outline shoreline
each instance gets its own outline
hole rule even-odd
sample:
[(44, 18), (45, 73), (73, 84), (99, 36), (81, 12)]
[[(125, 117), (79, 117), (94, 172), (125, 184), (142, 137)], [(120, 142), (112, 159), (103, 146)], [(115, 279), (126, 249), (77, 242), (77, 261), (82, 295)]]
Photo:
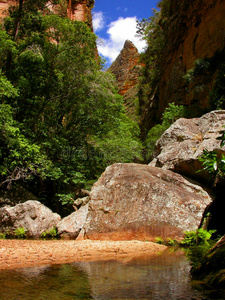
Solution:
[(0, 270), (6, 270), (22, 268), (58, 264), (62, 264), (71, 263), (79, 261), (91, 261), (114, 260), (120, 260), (125, 262), (131, 260), (132, 258), (144, 255), (156, 255), (164, 251), (169, 247), (152, 242), (140, 241), (135, 240), (129, 241), (110, 241), (88, 240), (77, 241), (73, 240), (10, 240), (4, 239), (0, 241)]

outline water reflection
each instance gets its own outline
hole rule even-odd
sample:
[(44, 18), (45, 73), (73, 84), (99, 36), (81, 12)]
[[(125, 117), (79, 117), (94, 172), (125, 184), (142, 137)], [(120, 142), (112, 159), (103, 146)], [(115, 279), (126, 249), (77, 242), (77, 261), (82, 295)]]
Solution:
[(41, 299), (45, 300), (52, 299), (96, 299), (100, 300), (115, 299), (137, 299), (141, 300), (148, 299), (158, 300), (163, 299), (197, 299), (212, 299), (201, 292), (193, 289), (191, 285), (189, 273), (190, 267), (185, 257), (179, 253), (168, 253), (165, 255), (161, 255), (154, 257), (146, 257), (136, 258), (129, 262), (108, 261), (106, 262), (82, 262), (71, 264), (50, 267), (50, 266), (20, 269), (11, 271), (0, 271), (0, 300), (23, 299)]

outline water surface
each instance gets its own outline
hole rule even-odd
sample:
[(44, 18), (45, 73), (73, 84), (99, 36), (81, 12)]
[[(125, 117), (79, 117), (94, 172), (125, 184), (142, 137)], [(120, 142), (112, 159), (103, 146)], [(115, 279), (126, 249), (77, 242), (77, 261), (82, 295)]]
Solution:
[(190, 275), (190, 266), (184, 255), (177, 252), (154, 256), (147, 256), (136, 258), (128, 262), (122, 261), (77, 262), (72, 264), (49, 266), (11, 270), (0, 271), (0, 299), (3, 300), (19, 299), (23, 300), (32, 299), (41, 299), (45, 300), (60, 299), (68, 300), (73, 299), (98, 299), (102, 300), (113, 299), (137, 299), (141, 300), (150, 299), (156, 300), (175, 299), (184, 300), (188, 299), (199, 300), (221, 299), (218, 295), (210, 296), (203, 290), (197, 290), (192, 287)]

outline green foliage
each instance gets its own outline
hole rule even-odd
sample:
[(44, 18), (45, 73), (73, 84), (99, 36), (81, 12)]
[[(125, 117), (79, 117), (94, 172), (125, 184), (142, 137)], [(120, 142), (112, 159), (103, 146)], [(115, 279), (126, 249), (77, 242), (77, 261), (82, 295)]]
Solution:
[(155, 239), (156, 243), (168, 246), (173, 247), (177, 245), (177, 241), (174, 239), (169, 238), (165, 238), (165, 239), (161, 237), (156, 237)]
[[(139, 159), (141, 161), (141, 155), (142, 145), (138, 137), (139, 137), (140, 133), (137, 124), (131, 120), (123, 114), (119, 120), (118, 118), (118, 125), (116, 129), (109, 131), (105, 137), (99, 136), (93, 138), (95, 144), (95, 148), (99, 151), (99, 154), (102, 158), (105, 166), (114, 162), (122, 162), (124, 163)], [(123, 141), (123, 143), (120, 142)]]
[(177, 241), (173, 239), (169, 238), (167, 238), (166, 241), (169, 246), (175, 246), (177, 243)]
[[(188, 71), (184, 77), (186, 81), (187, 87), (187, 92), (192, 92), (194, 98), (200, 94), (204, 93), (205, 97), (209, 97), (209, 101), (212, 109), (225, 109), (225, 85), (224, 81), (225, 71), (224, 55), (224, 51), (216, 51), (214, 55), (210, 58), (201, 58), (196, 60), (193, 68)], [(215, 83), (212, 89), (211, 81), (216, 77)]]
[(5, 239), (6, 238), (6, 234), (4, 233), (0, 233), (0, 239)]
[(32, 142), (23, 135), (18, 127), (18, 123), (14, 121), (12, 112), (12, 108), (7, 104), (0, 104), (0, 130), (1, 134), (0, 141), (0, 163), (1, 161), (0, 170), (0, 175), (3, 179), (2, 183), (6, 183), (9, 189), (13, 181), (29, 179), (38, 174), (41, 174), (49, 169), (49, 165), (47, 161), (46, 156), (41, 154), (40, 147)]
[(55, 227), (53, 228), (48, 231), (46, 231), (42, 232), (41, 237), (43, 239), (49, 238), (54, 239), (56, 239), (58, 237), (58, 233), (56, 228)]
[(197, 269), (202, 263), (204, 260), (206, 255), (215, 242), (215, 241), (211, 240), (211, 238), (212, 234), (216, 232), (216, 230), (212, 230), (208, 231), (201, 228), (195, 231), (186, 232), (185, 235), (184, 240), (180, 243), (182, 244), (180, 245), (185, 247), (185, 252), (190, 261), (193, 268), (193, 269)]
[(168, 127), (172, 124), (177, 120), (180, 118), (184, 117), (186, 113), (185, 107), (181, 105), (177, 105), (173, 102), (174, 103), (169, 103), (167, 107), (162, 115), (162, 125), (168, 126)]
[(178, 119), (182, 117), (185, 117), (186, 111), (184, 107), (185, 106), (179, 106), (174, 103), (169, 103), (168, 107), (165, 110), (162, 116), (162, 124), (158, 124), (151, 128), (148, 133), (146, 139), (145, 143), (146, 147), (145, 146), (146, 155), (145, 159), (148, 161), (152, 159), (153, 157), (154, 151), (156, 144), (156, 143), (160, 137), (164, 132), (167, 129)]
[[(216, 150), (212, 151), (203, 150), (203, 154), (198, 158), (201, 163), (202, 161), (203, 169), (198, 171), (198, 172), (205, 171), (212, 175), (214, 179), (214, 185), (216, 185), (221, 178), (224, 178), (225, 174), (225, 155), (224, 155), (217, 151)], [(225, 130), (218, 132), (222, 135), (217, 138), (217, 140), (221, 140), (220, 146), (223, 147), (225, 143)]]
[(181, 243), (182, 246), (186, 246), (187, 247), (205, 245), (210, 246), (210, 240), (213, 233), (215, 233), (215, 230), (211, 230), (209, 231), (205, 230), (202, 228), (200, 228), (195, 231), (191, 231), (185, 232), (185, 235), (183, 240)]
[(21, 239), (26, 238), (27, 234), (27, 232), (26, 228), (23, 227), (19, 227), (14, 230), (14, 235), (19, 239)]
[(72, 205), (74, 201), (73, 197), (72, 199), (73, 195), (72, 193), (68, 194), (57, 194), (55, 195), (59, 198), (58, 201), (61, 202), (62, 205), (66, 205), (70, 204)]
[(0, 72), (0, 101), (4, 102), (4, 99), (12, 97), (12, 98), (17, 97), (18, 97), (18, 90), (11, 84), (9, 80), (7, 80), (7, 77), (3, 75), (1, 69)]
[(140, 78), (140, 82), (139, 95), (140, 103), (145, 103), (149, 97), (149, 95), (153, 95), (157, 86), (160, 76), (162, 57), (163, 59), (163, 53), (165, 46), (165, 37), (163, 29), (160, 24), (161, 16), (161, 11), (154, 10), (153, 16), (148, 19), (143, 19), (141, 22), (137, 21), (137, 34), (144, 39), (147, 43), (147, 47), (146, 51), (142, 54), (141, 59), (144, 64), (142, 77)]
[(203, 153), (199, 159), (199, 161), (201, 161), (203, 166), (204, 166), (203, 170), (208, 172), (209, 173), (216, 175), (222, 176), (225, 172), (225, 156), (222, 154), (220, 158), (219, 154), (215, 151), (211, 151), (203, 150)]
[(3, 188), (10, 188), (15, 181), (21, 182), (28, 187), (46, 203), (59, 212), (60, 208), (71, 204), (70, 198), (82, 187), (97, 179), (108, 163), (113, 163), (117, 161), (130, 162), (134, 159), (140, 159), (142, 146), (138, 138), (139, 132), (138, 126), (125, 116), (122, 97), (118, 93), (114, 77), (107, 72), (102, 71), (96, 55), (96, 37), (85, 23), (71, 20), (62, 16), (65, 2), (61, 0), (62, 12), (60, 16), (48, 11), (45, 0), (29, 0), (20, 2), (17, 7), (10, 9), (8, 17), (4, 19), (4, 23), (0, 31), (0, 143), (0, 183)]
[(194, 63), (194, 68), (189, 70), (184, 77), (188, 83), (192, 83), (196, 78), (198, 76), (200, 76), (204, 74), (206, 75), (208, 70), (209, 70), (210, 66), (210, 64), (209, 60), (200, 58), (201, 59), (197, 59)]
[(164, 239), (161, 237), (156, 237), (155, 239), (156, 243), (161, 244), (165, 243), (164, 242)]

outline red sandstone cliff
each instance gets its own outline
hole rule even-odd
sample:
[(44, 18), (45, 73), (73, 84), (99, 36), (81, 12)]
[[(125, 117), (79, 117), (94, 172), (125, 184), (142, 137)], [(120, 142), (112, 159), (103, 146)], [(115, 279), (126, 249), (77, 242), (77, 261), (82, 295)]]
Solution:
[(67, 13), (68, 17), (72, 20), (82, 21), (87, 23), (91, 28), (93, 31), (92, 19), (92, 15), (91, 11), (94, 5), (95, 0), (69, 0), (68, 3)]
[(5, 16), (6, 12), (10, 6), (15, 4), (16, 1), (12, 1), (2, 0), (0, 2), (0, 18)]
[(215, 80), (219, 66), (215, 68), (215, 72), (208, 78), (207, 89), (201, 93), (195, 94), (191, 91), (187, 91), (184, 78), (183, 77), (187, 71), (193, 68), (195, 61), (200, 58), (212, 58), (216, 52), (222, 52), (225, 48), (225, 0), (198, 0), (194, 1), (186, 0), (174, 0), (169, 2), (169, 15), (167, 19), (162, 20), (162, 24), (166, 22), (166, 27), (164, 24), (164, 29), (166, 41), (166, 46), (163, 55), (163, 59), (161, 69), (161, 76), (158, 85), (157, 92), (149, 97), (148, 102), (145, 108), (146, 114), (143, 119), (142, 127), (148, 129), (160, 120), (162, 113), (169, 103), (174, 102), (181, 105), (182, 104), (197, 112), (203, 111), (209, 109), (209, 94), (215, 84)]
[(118, 86), (120, 96), (121, 94), (124, 98), (125, 108), (128, 115), (133, 118), (137, 120), (137, 113), (138, 105), (137, 96), (138, 88), (137, 86), (138, 82), (138, 78), (140, 75), (141, 65), (139, 61), (139, 54), (137, 49), (131, 41), (127, 40), (124, 45), (124, 46), (119, 55), (116, 59), (112, 64), (109, 69), (115, 76)]
[[(91, 11), (94, 5), (95, 0), (67, 0), (68, 3), (67, 8), (67, 16), (72, 20), (82, 21), (85, 22), (93, 29), (92, 20), (92, 15)], [(1, 0), (0, 3), (0, 18), (5, 16), (7, 11), (10, 6), (15, 5), (16, 5), (16, 1), (6, 0)], [(52, 8), (56, 10), (57, 11), (58, 10), (57, 6)], [(48, 6), (51, 7), (51, 5)]]

